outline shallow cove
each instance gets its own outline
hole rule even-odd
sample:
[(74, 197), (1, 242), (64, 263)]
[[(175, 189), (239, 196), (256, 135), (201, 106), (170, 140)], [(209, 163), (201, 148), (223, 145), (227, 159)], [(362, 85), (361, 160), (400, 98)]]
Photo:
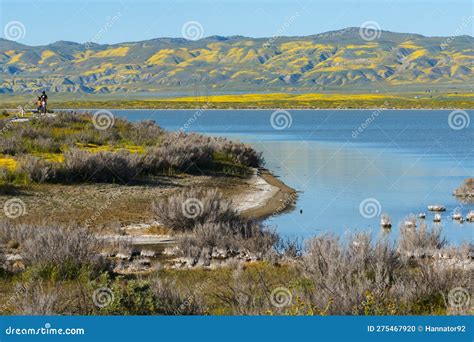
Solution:
[[(323, 232), (331, 232), (341, 235), (356, 231), (369, 231), (380, 235), (380, 213), (387, 213), (392, 218), (393, 226), (390, 236), (396, 237), (398, 233), (398, 223), (411, 213), (426, 212), (428, 221), (432, 225), (433, 214), (427, 211), (427, 204), (443, 204), (447, 208), (442, 221), (445, 235), (452, 244), (472, 241), (473, 223), (460, 224), (449, 217), (456, 207), (465, 215), (474, 208), (474, 204), (463, 204), (451, 195), (464, 179), (474, 175), (474, 160), (473, 125), (457, 130), (451, 128), (449, 118), (450, 110), (290, 110), (283, 123), (284, 129), (271, 119), (272, 110), (111, 110), (116, 115), (133, 121), (144, 120), (155, 120), (157, 124), (168, 130), (182, 129), (240, 140), (250, 144), (263, 153), (268, 168), (290, 186), (300, 191), (296, 209), (267, 220), (283, 235), (308, 237)], [(360, 204), (367, 199), (375, 199), (375, 216), (370, 212), (361, 215)], [(473, 111), (466, 111), (473, 118)]]

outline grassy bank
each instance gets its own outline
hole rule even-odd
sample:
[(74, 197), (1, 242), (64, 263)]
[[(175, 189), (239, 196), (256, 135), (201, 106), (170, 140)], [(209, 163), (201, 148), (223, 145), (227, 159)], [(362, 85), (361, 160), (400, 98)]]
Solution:
[(249, 146), (224, 139), (207, 137), (196, 134), (177, 133), (166, 132), (152, 122), (133, 123), (106, 115), (94, 117), (88, 114), (59, 113), (55, 116), (33, 118), (27, 122), (14, 122), (5, 117), (0, 122), (2, 137), (0, 144), (0, 184), (4, 186), (23, 186), (33, 183), (56, 183), (63, 184), (86, 183), (118, 183), (125, 184), (152, 180), (156, 176), (183, 174), (235, 175), (240, 176), (247, 175), (249, 167), (259, 167), (263, 162), (262, 157)]

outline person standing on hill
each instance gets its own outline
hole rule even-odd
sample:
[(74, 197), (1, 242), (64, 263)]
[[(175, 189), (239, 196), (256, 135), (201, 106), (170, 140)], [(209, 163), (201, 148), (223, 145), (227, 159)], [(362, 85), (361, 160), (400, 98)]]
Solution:
[(45, 91), (42, 91), (42, 95), (40, 97), (42, 108), (42, 113), (45, 114), (46, 114), (47, 110), (47, 102), (48, 96), (47, 96)]
[(37, 109), (37, 111), (40, 115), (42, 112), (42, 103), (41, 96), (38, 96), (36, 103)]

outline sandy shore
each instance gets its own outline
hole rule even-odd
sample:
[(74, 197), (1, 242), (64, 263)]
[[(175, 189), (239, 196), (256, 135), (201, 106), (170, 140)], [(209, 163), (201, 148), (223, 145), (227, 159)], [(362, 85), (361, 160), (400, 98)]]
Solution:
[[(287, 186), (266, 169), (255, 169), (253, 175), (239, 184), (231, 191), (226, 191), (226, 196), (235, 204), (237, 209), (244, 218), (263, 219), (273, 215), (277, 215), (292, 207), (295, 203), (297, 194), (295, 190)], [(160, 226), (160, 221), (152, 221), (154, 222), (132, 224), (122, 227), (122, 231), (127, 235), (110, 234), (101, 236), (106, 242), (118, 242), (122, 241), (134, 246), (154, 246), (175, 244), (175, 240), (172, 235), (166, 234), (146, 234), (155, 227)]]
[(287, 210), (295, 204), (297, 195), (296, 191), (285, 184), (277, 178), (269, 171), (265, 169), (260, 169), (255, 171), (254, 175), (247, 181), (249, 187), (238, 194), (232, 199), (241, 213), (243, 217), (262, 219), (273, 215), (277, 215)]

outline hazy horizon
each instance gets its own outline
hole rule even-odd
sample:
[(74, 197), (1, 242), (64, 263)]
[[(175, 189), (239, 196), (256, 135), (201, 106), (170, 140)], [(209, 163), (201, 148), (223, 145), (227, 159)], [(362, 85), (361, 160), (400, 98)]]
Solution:
[(5, 0), (0, 4), (1, 14), (2, 38), (8, 39), (7, 29), (10, 22), (21, 23), (23, 36), (15, 41), (26, 45), (35, 46), (47, 45), (57, 41), (71, 41), (79, 43), (94, 42), (100, 44), (114, 44), (162, 38), (182, 38), (189, 22), (195, 25), (188, 29), (198, 30), (201, 38), (216, 36), (240, 36), (255, 38), (308, 36), (353, 27), (361, 27), (369, 23), (385, 31), (423, 35), (429, 37), (445, 37), (467, 35), (472, 37), (473, 5), (469, 0), (456, 0), (448, 3), (440, 0), (427, 0), (419, 2), (404, 0), (375, 1), (371, 0), (316, 1), (306, 0), (295, 1), (283, 0), (272, 1), (266, 0), (251, 1), (245, 0), (236, 0), (176, 1), (172, 3), (144, 0), (133, 2), (129, 0), (109, 0), (93, 1), (81, 0), (72, 2), (24, 0)]
[[(157, 37), (139, 40), (121, 41), (113, 43), (96, 43), (102, 45), (114, 45), (127, 43), (131, 43), (161, 39), (186, 39), (182, 37), (178, 37), (160, 36), (162, 37)], [(296, 36), (284, 35), (272, 36), (274, 37), (283, 38), (289, 38), (306, 37), (345, 30), (346, 29), (354, 28), (359, 29), (359, 27), (344, 27), (339, 29), (314, 33), (313, 34)], [(208, 36), (205, 36), (196, 41), (208, 39), (212, 37), (224, 37), (222, 38), (240, 37), (252, 39), (269, 39), (273, 37), (257, 37), (239, 35), (212, 35)], [(84, 44), (91, 43), (90, 41), (84, 42), (62, 39), (63, 40), (52, 41), (45, 44), (33, 45), (35, 44), (27, 44), (23, 43), (23, 45), (30, 46), (34, 47), (45, 46), (56, 43), (62, 41), (75, 43), (80, 44)], [(434, 36), (424, 35), (419, 33), (413, 32), (401, 32), (385, 30), (382, 30), (382, 32), (388, 32), (402, 34), (414, 35), (418, 35), (423, 36), (429, 38), (446, 38), (450, 36)], [(469, 34), (462, 34), (458, 35), (454, 35), (451, 37), (457, 37), (466, 36), (474, 38), (474, 36)], [(1, 39), (9, 40), (3, 37), (2, 36)], [(8, 41), (14, 41), (13, 39)]]

